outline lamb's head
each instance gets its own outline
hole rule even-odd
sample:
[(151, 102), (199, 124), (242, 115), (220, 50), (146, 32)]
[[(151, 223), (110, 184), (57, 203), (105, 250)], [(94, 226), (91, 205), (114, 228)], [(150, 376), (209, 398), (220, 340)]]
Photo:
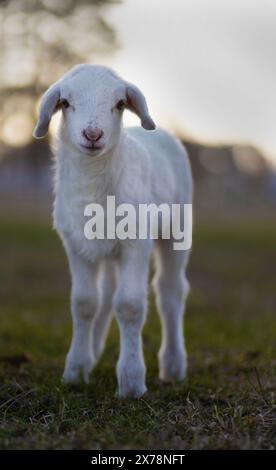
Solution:
[(80, 65), (75, 67), (49, 88), (44, 95), (41, 103), (39, 119), (34, 131), (34, 137), (41, 138), (46, 135), (52, 115), (61, 108), (62, 118), (60, 130), (60, 140), (65, 140), (82, 152), (91, 155), (98, 155), (112, 148), (117, 142), (120, 136), (122, 115), (124, 108), (127, 108), (139, 116), (143, 127), (148, 130), (152, 130), (156, 127), (148, 112), (146, 101), (142, 93), (136, 86), (124, 81), (111, 70), (103, 66), (89, 65)]

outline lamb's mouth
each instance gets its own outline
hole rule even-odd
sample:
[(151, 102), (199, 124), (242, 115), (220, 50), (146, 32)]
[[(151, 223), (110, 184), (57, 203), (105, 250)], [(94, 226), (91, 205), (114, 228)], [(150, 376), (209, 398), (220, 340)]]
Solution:
[(84, 149), (89, 151), (90, 152), (94, 152), (99, 151), (103, 149), (104, 145), (100, 144), (96, 144), (90, 145), (80, 144), (80, 146)]

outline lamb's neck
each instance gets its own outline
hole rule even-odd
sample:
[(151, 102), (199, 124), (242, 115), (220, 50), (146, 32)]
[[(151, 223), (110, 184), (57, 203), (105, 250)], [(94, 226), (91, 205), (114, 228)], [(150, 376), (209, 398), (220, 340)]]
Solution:
[[(117, 152), (112, 151), (98, 157), (88, 156), (81, 154), (77, 154), (68, 146), (63, 145), (61, 152), (58, 152), (57, 167), (57, 183), (58, 187), (68, 194), (70, 198), (75, 197), (79, 199), (80, 197), (85, 198), (93, 202), (104, 203), (108, 195), (115, 195), (116, 189), (116, 175), (118, 175), (119, 165), (117, 159)], [(114, 173), (114, 165), (118, 166)]]

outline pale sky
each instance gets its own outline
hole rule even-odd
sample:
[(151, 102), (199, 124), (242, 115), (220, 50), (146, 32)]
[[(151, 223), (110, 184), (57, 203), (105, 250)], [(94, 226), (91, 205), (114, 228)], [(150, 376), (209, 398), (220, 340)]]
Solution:
[[(193, 137), (202, 142), (240, 143), (256, 145), (276, 164), (276, 0), (125, 0), (122, 5), (111, 7), (106, 16), (116, 30), (122, 49), (110, 59), (110, 63), (122, 76), (138, 85), (146, 95), (151, 112), (158, 125), (164, 126), (184, 135)], [(133, 119), (127, 122), (138, 122)]]

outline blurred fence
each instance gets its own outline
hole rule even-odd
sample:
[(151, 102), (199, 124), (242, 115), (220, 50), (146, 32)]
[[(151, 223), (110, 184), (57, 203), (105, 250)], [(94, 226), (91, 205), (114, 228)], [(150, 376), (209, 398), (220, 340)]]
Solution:
[[(274, 217), (276, 205), (276, 174), (267, 164), (265, 159), (253, 148), (229, 147), (206, 147), (193, 143), (185, 143), (189, 154), (195, 183), (194, 200), (194, 210), (196, 218), (201, 219), (232, 219)], [(53, 158), (47, 141), (34, 142), (26, 146), (15, 149), (7, 147), (0, 148), (0, 212), (14, 214), (18, 216), (28, 213), (33, 216), (49, 216), (53, 197), (52, 178), (52, 170)]]

